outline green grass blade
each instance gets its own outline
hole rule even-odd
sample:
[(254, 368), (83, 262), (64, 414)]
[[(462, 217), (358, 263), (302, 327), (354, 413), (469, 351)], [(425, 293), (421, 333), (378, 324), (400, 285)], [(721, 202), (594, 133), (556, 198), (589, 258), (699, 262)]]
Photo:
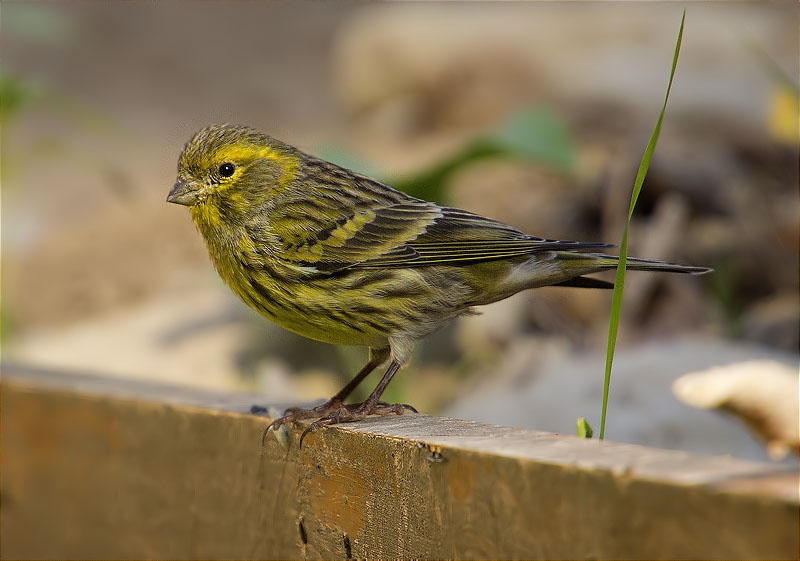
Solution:
[(603, 440), (605, 426), (608, 397), (613, 360), (620, 317), (626, 267), (628, 236), (630, 221), (644, 181), (659, 135), (673, 81), (679, 55), (683, 32), (686, 12), (684, 10), (675, 47), (673, 60), (664, 102), (658, 119), (647, 146), (639, 167), (633, 188), (628, 215), (623, 232), (612, 300), (604, 382), (600, 430), (599, 439)]

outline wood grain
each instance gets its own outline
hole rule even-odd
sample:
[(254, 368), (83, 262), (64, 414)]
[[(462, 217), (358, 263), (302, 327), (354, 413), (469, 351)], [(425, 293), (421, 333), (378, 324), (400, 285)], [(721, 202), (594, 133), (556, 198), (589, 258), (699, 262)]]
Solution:
[(523, 558), (798, 558), (798, 474), (779, 465), (703, 456), (420, 415), (382, 418), (316, 431), (297, 449), (300, 429), (290, 429), (288, 447), (270, 436), (262, 448), (260, 441), (267, 419), (247, 413), (264, 396), (212, 393), (2, 365), (2, 553), (4, 558), (242, 558)]

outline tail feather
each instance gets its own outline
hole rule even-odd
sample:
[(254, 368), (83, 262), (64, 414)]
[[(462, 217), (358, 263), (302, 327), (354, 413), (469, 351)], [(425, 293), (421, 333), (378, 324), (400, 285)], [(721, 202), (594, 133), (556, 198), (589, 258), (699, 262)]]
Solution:
[[(643, 271), (668, 272), (698, 275), (712, 272), (712, 268), (678, 264), (655, 260), (628, 257), (626, 261), (626, 270)], [(575, 261), (577, 266), (582, 268), (593, 269), (597, 272), (617, 268), (619, 257), (611, 255), (596, 253), (559, 252), (558, 259)]]
[[(680, 273), (698, 275), (705, 274), (714, 270), (708, 267), (696, 266), (673, 263), (655, 260), (650, 260), (638, 258), (626, 258), (626, 270), (655, 271)], [(618, 263), (618, 257), (612, 256), (613, 263), (611, 265), (612, 268), (616, 268)]]

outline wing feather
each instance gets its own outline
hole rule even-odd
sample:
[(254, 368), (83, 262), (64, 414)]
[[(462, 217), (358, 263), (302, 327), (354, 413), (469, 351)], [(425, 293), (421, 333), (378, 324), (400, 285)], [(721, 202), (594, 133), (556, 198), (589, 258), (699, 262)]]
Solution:
[(320, 272), (330, 273), (347, 269), (362, 269), (420, 267), (442, 264), (455, 265), (516, 258), (549, 251), (595, 249), (609, 246), (605, 244), (562, 241), (530, 236), (502, 223), (458, 209), (440, 207), (436, 204), (412, 199), (408, 202), (377, 208), (366, 209), (348, 216), (340, 216), (318, 231), (307, 231), (299, 242), (285, 243), (281, 253), (283, 259), (305, 268), (311, 267)]

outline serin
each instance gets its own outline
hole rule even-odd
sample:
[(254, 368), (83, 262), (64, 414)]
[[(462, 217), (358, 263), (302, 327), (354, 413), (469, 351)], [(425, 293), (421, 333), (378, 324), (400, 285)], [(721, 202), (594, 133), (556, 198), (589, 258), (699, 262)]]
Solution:
[[(189, 206), (194, 223), (207, 244), (212, 263), (224, 281), (248, 305), (287, 330), (309, 338), (330, 343), (369, 347), (369, 360), (359, 373), (331, 399), (314, 409), (289, 409), (267, 428), (276, 428), (289, 421), (322, 417), (309, 427), (359, 420), (370, 414), (402, 413), (407, 406), (381, 403), (380, 397), (398, 369), (407, 363), (416, 342), (476, 306), (492, 303), (526, 289), (552, 285), (608, 289), (612, 284), (585, 275), (617, 267), (618, 257), (590, 251), (610, 247), (604, 243), (561, 241), (530, 236), (512, 227), (473, 213), (413, 198), (382, 183), (313, 156), (246, 126), (212, 125), (198, 132), (185, 146), (178, 162), (178, 177), (166, 201)], [(710, 269), (629, 257), (627, 269), (699, 274)], [(374, 369), (388, 361), (388, 368), (374, 391), (362, 403), (343, 404), (355, 387)]]

